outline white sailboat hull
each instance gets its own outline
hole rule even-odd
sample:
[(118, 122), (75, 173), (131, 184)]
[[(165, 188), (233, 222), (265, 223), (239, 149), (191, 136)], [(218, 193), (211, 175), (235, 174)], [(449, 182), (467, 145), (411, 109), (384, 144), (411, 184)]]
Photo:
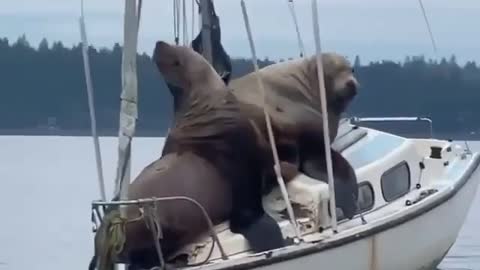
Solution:
[(343, 245), (316, 253), (265, 266), (256, 267), (255, 269), (269, 269), (276, 270), (289, 269), (304, 270), (308, 269), (365, 270), (407, 270), (434, 269), (439, 264), (455, 241), (465, 219), (470, 205), (476, 193), (480, 176), (478, 171), (454, 196), (442, 204), (423, 214), (404, 223), (368, 237)]
[[(247, 249), (246, 242), (235, 236), (220, 235), (220, 240), (232, 258), (221, 260), (215, 247), (212, 257), (217, 259), (201, 266), (186, 268), (207, 270), (220, 269), (273, 269), (277, 270), (286, 269), (384, 270), (400, 270), (435, 269), (440, 263), (454, 243), (464, 222), (478, 188), (480, 179), (480, 154), (467, 154), (455, 143), (432, 140), (409, 140), (397, 141), (398, 137), (369, 129), (369, 134), (343, 153), (356, 167), (359, 178), (369, 181), (376, 192), (371, 200), (376, 202), (374, 207), (363, 214), (367, 223), (363, 224), (359, 215), (352, 220), (345, 220), (338, 224), (339, 231), (336, 235), (329, 229), (307, 235), (303, 243), (260, 254), (241, 255), (239, 251)], [(394, 176), (388, 181), (387, 174), (404, 161), (409, 164), (409, 190), (405, 195), (395, 198), (388, 197), (387, 183), (396, 185), (405, 180), (405, 176)], [(442, 149), (438, 158), (428, 150), (436, 144)], [(290, 235), (285, 228), (284, 233)]]
[[(429, 139), (409, 139), (371, 129), (350, 128), (337, 139), (335, 146), (355, 168), (359, 183), (359, 206), (366, 222), (362, 222), (360, 213), (351, 220), (343, 219), (338, 223), (338, 233), (334, 233), (329, 225), (325, 202), (328, 198), (328, 185), (320, 181), (312, 181), (302, 176), (287, 185), (292, 199), (308, 211), (306, 217), (299, 218), (303, 242), (267, 252), (252, 254), (247, 241), (242, 235), (232, 233), (228, 228), (228, 224), (220, 224), (215, 229), (218, 241), (216, 246), (208, 234), (179, 251), (178, 255), (187, 256), (189, 263), (178, 269), (198, 270), (283, 269), (387, 270), (406, 270), (435, 269), (455, 242), (478, 188), (480, 179), (480, 153), (472, 153), (452, 142)], [(279, 214), (281, 210), (275, 202), (275, 195), (264, 201), (271, 214)], [(288, 220), (278, 221), (285, 238), (290, 238), (294, 235)], [(222, 257), (218, 243), (226, 255)]]

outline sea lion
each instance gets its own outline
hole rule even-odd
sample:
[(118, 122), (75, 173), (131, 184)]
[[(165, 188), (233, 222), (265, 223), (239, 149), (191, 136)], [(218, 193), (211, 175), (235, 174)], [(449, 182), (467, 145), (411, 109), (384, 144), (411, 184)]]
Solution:
[[(188, 47), (175, 46), (159, 41), (155, 47), (153, 59), (165, 79), (172, 85), (183, 91), (177, 95), (176, 120), (166, 140), (161, 158), (147, 166), (129, 186), (128, 200), (152, 197), (184, 196), (194, 199), (202, 205), (214, 224), (229, 220), (231, 232), (243, 234), (254, 252), (258, 252), (281, 247), (286, 244), (278, 225), (263, 209), (262, 198), (264, 179), (273, 176), (273, 163), (270, 150), (250, 120), (243, 114), (234, 95), (225, 89), (225, 85), (219, 76), (203, 57)], [(186, 201), (161, 202), (156, 209), (163, 236), (160, 241), (163, 255), (167, 258), (179, 248), (193, 240), (199, 235), (206, 232), (208, 227), (198, 208)], [(116, 261), (128, 263), (133, 267), (151, 268), (159, 263), (154, 248), (154, 242), (143, 220), (125, 223), (125, 243)], [(91, 270), (97, 265), (105, 266), (105, 256), (97, 261), (99, 254), (108, 249), (104, 248), (106, 231), (119, 210), (113, 209), (108, 214), (95, 238), (95, 254), (90, 265)], [(137, 207), (127, 207), (127, 219), (136, 219), (139, 215)], [(295, 171), (288, 167), (284, 176), (286, 181), (294, 177)]]
[[(211, 47), (212, 65), (214, 69), (217, 73), (221, 77), (225, 84), (229, 83), (232, 72), (232, 66), (230, 56), (226, 52), (221, 42), (221, 29), (218, 15), (216, 14), (213, 2), (209, 0), (209, 4), (210, 30), (210, 41)], [(174, 107), (179, 107), (178, 101), (181, 100), (180, 94), (183, 90), (171, 84), (167, 80), (166, 82), (167, 86), (171, 93), (174, 98)], [(191, 45), (194, 51), (200, 54), (203, 54), (203, 44), (202, 31), (200, 31), (192, 42)]]
[[(130, 189), (129, 198), (139, 198), (147, 196), (164, 196), (181, 195), (190, 197), (200, 202), (206, 209), (214, 224), (229, 220), (231, 232), (243, 234), (255, 252), (263, 251), (284, 246), (284, 241), (278, 224), (264, 212), (262, 201), (262, 185), (264, 177), (272, 175), (273, 163), (269, 148), (260, 140), (254, 127), (247, 117), (243, 115), (235, 97), (231, 92), (226, 90), (225, 84), (213, 68), (203, 57), (192, 49), (181, 46), (172, 46), (159, 40), (155, 47), (153, 59), (166, 81), (181, 90), (175, 97), (177, 102), (175, 123), (166, 140), (161, 160), (168, 159), (174, 160), (164, 172), (165, 176), (159, 171), (141, 173)], [(206, 223), (200, 222), (201, 216), (192, 214), (194, 210), (185, 205), (179, 209), (175, 204), (174, 210), (166, 209), (159, 211), (164, 218), (165, 235), (162, 245), (167, 253), (190, 241), (201, 233), (207, 231)], [(174, 213), (175, 220), (169, 220), (168, 213)], [(190, 224), (196, 224), (194, 229), (190, 228)], [(157, 187), (152, 188), (153, 183), (157, 183)], [(138, 239), (135, 246), (139, 248)], [(150, 185), (143, 183), (151, 181)]]
[[(265, 88), (266, 100), (265, 106), (272, 120), (278, 147), (281, 160), (296, 161), (301, 172), (313, 178), (326, 181), (325, 148), (323, 138), (323, 126), (317, 72), (316, 55), (271, 65), (258, 70)], [(345, 58), (335, 53), (322, 53), (322, 59), (326, 91), (330, 141), (335, 139), (341, 114), (343, 113), (356, 95), (359, 84), (353, 73), (353, 69)], [(336, 204), (347, 218), (351, 218), (355, 215), (358, 195), (358, 186), (354, 170), (345, 158), (339, 153), (331, 149), (333, 167), (335, 182)], [(237, 98), (243, 103), (249, 104), (258, 111), (263, 111), (262, 91), (257, 87), (256, 74), (252, 72), (244, 76), (231, 81), (229, 87)], [(265, 121), (257, 117), (255, 121)], [(290, 144), (282, 144), (283, 140)], [(267, 133), (263, 129), (264, 137)]]
[[(226, 89), (226, 85), (208, 62), (199, 54), (190, 48), (181, 46), (171, 46), (161, 41), (156, 44), (153, 58), (160, 72), (168, 83), (182, 90), (181, 94), (181, 101), (177, 102), (175, 128), (168, 134), (162, 155), (174, 152), (179, 153), (186, 151), (191, 151), (212, 163), (224, 178), (231, 183), (233, 189), (231, 213), (229, 218), (231, 232), (243, 234), (256, 252), (277, 247), (283, 246), (283, 241), (278, 224), (269, 216), (265, 213), (262, 203), (262, 189), (263, 179), (272, 175), (273, 167), (273, 160), (267, 144), (260, 140), (255, 128), (247, 117), (243, 114), (236, 99), (232, 93)], [(266, 237), (267, 241), (259, 241), (259, 232)]]
[[(265, 91), (267, 111), (271, 117), (283, 124), (315, 124), (323, 130), (322, 122), (317, 121), (322, 119), (316, 56), (314, 55), (309, 57), (301, 58), (270, 65), (260, 69), (259, 74), (262, 79)], [(353, 69), (346, 58), (336, 53), (322, 53), (322, 60), (325, 83), (330, 136), (333, 140), (336, 136), (340, 117), (356, 95), (359, 84), (353, 73)], [(239, 78), (234, 79), (230, 82), (229, 87), (240, 101), (263, 108), (262, 92), (257, 86), (256, 74), (252, 72)]]
[[(130, 185), (128, 199), (130, 200), (154, 197), (185, 196), (193, 199), (203, 206), (214, 226), (231, 218), (232, 212), (234, 193), (231, 185), (211, 162), (191, 152), (185, 152), (181, 154), (168, 153), (145, 167)], [(125, 224), (125, 243), (120, 254), (113, 256), (108, 253), (107, 240), (108, 230), (118, 214), (118, 207), (112, 207), (107, 210), (102, 223), (95, 237), (95, 253), (89, 264), (89, 270), (98, 270), (110, 269), (109, 264), (113, 262), (129, 264), (128, 270), (139, 269), (150, 269), (159, 264), (151, 233), (145, 225), (145, 220), (138, 220)], [(208, 225), (198, 207), (186, 201), (171, 201), (157, 203), (157, 214), (163, 237), (160, 241), (163, 255), (169, 265), (186, 263), (175, 261), (171, 256), (180, 248), (207, 231)], [(269, 215), (255, 219), (250, 228), (243, 229), (241, 223), (239, 232), (243, 234), (249, 241), (254, 252), (283, 246), (287, 242), (277, 236), (280, 232), (275, 221), (271, 221)], [(286, 183), (296, 177), (299, 173), (293, 165), (281, 162), (281, 171)], [(127, 213), (127, 220), (137, 219), (141, 215), (136, 207), (129, 207)]]

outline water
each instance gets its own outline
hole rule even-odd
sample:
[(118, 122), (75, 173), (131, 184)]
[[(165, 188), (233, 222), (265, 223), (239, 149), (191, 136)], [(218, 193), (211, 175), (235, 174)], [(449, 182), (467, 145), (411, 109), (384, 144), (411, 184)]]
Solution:
[[(92, 139), (88, 137), (54, 137), (0, 136), (0, 247), (0, 270), (54, 270), (59, 269), (86, 270), (93, 251), (93, 235), (91, 231), (90, 212), (90, 203), (99, 197)], [(476, 230), (480, 225), (480, 195), (477, 195), (466, 221), (454, 246), (440, 266), (442, 270), (453, 269), (480, 269), (480, 235)], [(158, 156), (163, 146), (163, 138), (135, 138), (133, 145), (132, 176), (137, 175), (141, 169)], [(117, 158), (117, 138), (109, 137), (100, 139), (108, 195), (112, 194)], [(471, 142), (471, 148), (480, 151), (480, 142)]]

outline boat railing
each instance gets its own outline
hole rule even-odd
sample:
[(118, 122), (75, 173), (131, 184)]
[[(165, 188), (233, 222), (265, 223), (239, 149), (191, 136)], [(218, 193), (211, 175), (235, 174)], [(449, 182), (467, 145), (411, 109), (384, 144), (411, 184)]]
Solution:
[[(185, 201), (190, 203), (199, 209), (207, 223), (208, 230), (213, 240), (218, 246), (222, 259), (227, 261), (228, 257), (215, 231), (213, 223), (205, 209), (198, 201), (186, 196), (172, 196), (170, 197), (166, 197), (156, 198), (156, 197), (131, 200), (106, 201), (96, 200), (92, 202), (92, 215), (93, 231), (94, 233), (103, 221), (103, 218), (100, 209), (105, 213), (107, 207), (124, 206), (132, 205), (137, 206), (142, 214), (140, 218), (143, 218), (152, 233), (153, 240), (155, 244), (155, 248), (158, 255), (161, 269), (163, 269), (165, 262), (161, 249), (159, 239), (162, 239), (162, 230), (156, 210), (157, 204), (162, 202), (171, 201)], [(98, 218), (100, 224), (96, 222)], [(209, 258), (207, 258), (205, 262), (207, 262)], [(139, 218), (135, 218), (136, 221)]]
[(430, 138), (433, 138), (433, 121), (428, 117), (351, 117), (350, 119), (350, 123), (352, 124), (356, 124), (364, 122), (424, 122), (428, 123), (429, 126)]

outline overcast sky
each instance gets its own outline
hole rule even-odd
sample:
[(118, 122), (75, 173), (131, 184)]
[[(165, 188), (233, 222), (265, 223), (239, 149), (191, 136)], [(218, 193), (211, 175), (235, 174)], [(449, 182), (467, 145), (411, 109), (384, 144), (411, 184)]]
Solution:
[[(419, 5), (418, 0), (319, 0), (320, 31), (323, 51), (337, 51), (351, 58), (358, 54), (364, 62), (381, 59), (402, 60), (408, 55), (424, 55), (428, 58), (435, 56), (433, 50)], [(78, 22), (80, 11), (80, 0), (0, 0), (0, 35), (15, 41), (23, 32), (35, 47), (44, 36), (50, 41), (60, 40), (69, 46), (80, 41)], [(438, 55), (445, 56), (456, 55), (460, 63), (470, 59), (480, 62), (480, 0), (423, 0), (438, 47)], [(246, 3), (259, 57), (268, 57), (272, 59), (298, 56), (298, 49), (295, 31), (286, 0), (247, 0)], [(88, 38), (90, 43), (96, 46), (111, 46), (116, 42), (122, 42), (124, 0), (85, 0), (85, 11)], [(144, 0), (139, 38), (139, 50), (151, 54), (155, 40), (163, 40), (173, 42), (173, 0)], [(223, 44), (231, 56), (249, 56), (249, 46), (245, 30), (241, 11), (240, 0), (215, 0), (216, 9), (221, 21)], [(314, 48), (311, 15), (311, 0), (296, 0), (296, 9), (302, 35), (308, 54), (312, 54)], [(187, 10), (190, 19), (191, 9)], [(190, 7), (191, 0), (186, 0)]]

